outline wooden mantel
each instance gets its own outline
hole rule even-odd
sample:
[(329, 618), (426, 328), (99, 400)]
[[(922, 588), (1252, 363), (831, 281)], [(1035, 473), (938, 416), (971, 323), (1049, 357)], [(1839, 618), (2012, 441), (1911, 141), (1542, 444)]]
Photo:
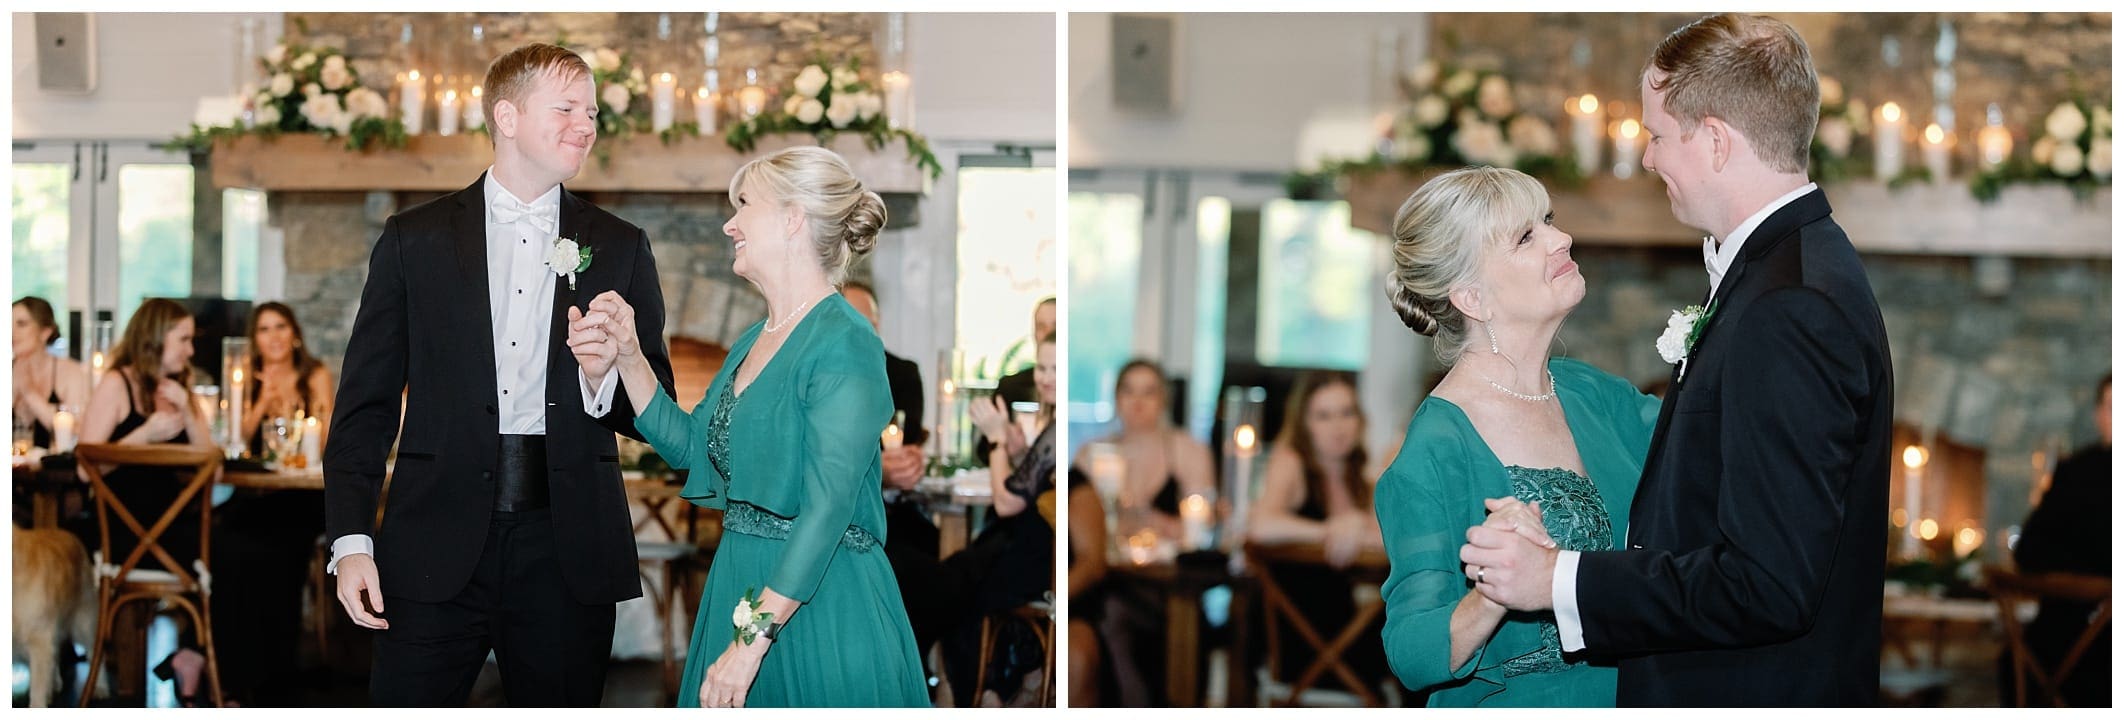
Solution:
[[(343, 139), (311, 135), (284, 135), (272, 140), (250, 135), (217, 143), (210, 156), (211, 175), (214, 186), (284, 191), (451, 191), (462, 189), (492, 164), (492, 150), (486, 135), (423, 135), (409, 138), (406, 148), (392, 150), (346, 151)], [(687, 137), (667, 145), (653, 135), (600, 140), (578, 176), (566, 184), (571, 191), (616, 192), (725, 193), (731, 176), (745, 162), (786, 147), (817, 144), (809, 135), (775, 135), (761, 138), (754, 152), (742, 154), (728, 147), (720, 137)], [(843, 135), (826, 145), (846, 158), (857, 176), (871, 189), (882, 194), (918, 194), (924, 191), (924, 174), (907, 153), (904, 141), (896, 140), (876, 151), (868, 149), (861, 138)], [(606, 163), (598, 161), (600, 151), (608, 157)]]
[[(1854, 181), (1830, 185), (1826, 191), (1837, 220), (1864, 253), (2085, 258), (2111, 257), (2111, 189), (2099, 189), (2086, 201), (2077, 200), (2069, 189), (2056, 185), (2009, 185), (1995, 203), (1978, 203), (1964, 182), (1959, 180), (1945, 185), (1914, 184), (1894, 191), (1878, 182)], [(1700, 247), (1702, 234), (1674, 221), (1662, 182), (1644, 175), (1629, 179), (1596, 178), (1575, 189), (1550, 188), (1558, 226), (1587, 245), (1659, 247)], [(1446, 170), (1442, 168), (1417, 175), (1394, 171), (1350, 175), (1346, 191), (1353, 226), (1383, 235), (1390, 233), (1393, 214), (1421, 183)]]

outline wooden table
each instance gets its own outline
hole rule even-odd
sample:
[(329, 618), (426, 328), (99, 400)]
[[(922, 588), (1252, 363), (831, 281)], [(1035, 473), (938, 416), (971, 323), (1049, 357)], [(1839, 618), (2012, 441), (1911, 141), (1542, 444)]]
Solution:
[[(1109, 572), (1146, 582), (1163, 588), (1166, 623), (1165, 699), (1169, 707), (1198, 707), (1202, 705), (1200, 664), (1202, 660), (1201, 625), (1203, 621), (1201, 597), (1208, 588), (1235, 582), (1228, 570), (1228, 556), (1217, 551), (1187, 554), (1177, 561), (1136, 564), (1125, 559), (1109, 562)], [(1240, 663), (1228, 663), (1233, 693), (1248, 685), (1250, 678), (1241, 678)], [(1245, 614), (1242, 598), (1247, 594), (1234, 590), (1231, 616), (1236, 619)], [(1241, 633), (1234, 642), (1243, 644), (1245, 637)]]
[[(927, 501), (933, 520), (939, 531), (939, 558), (946, 558), (966, 547), (975, 531), (974, 522), (978, 513), (994, 504), (991, 492), (964, 492), (953, 486), (940, 490), (935, 479), (926, 478), (923, 483), (918, 484), (917, 490)], [(982, 486), (980, 490), (986, 491), (988, 487)]]
[(324, 487), (324, 478), (321, 468), (253, 471), (247, 470), (225, 470), (216, 483), (239, 488), (261, 490), (303, 490), (322, 491)]
[(27, 456), (15, 456), (12, 463), (15, 488), (30, 496), (30, 528), (37, 529), (57, 527), (66, 496), (73, 493), (86, 494), (86, 484), (76, 477), (71, 467), (48, 470), (43, 467), (41, 454)]
[[(1916, 652), (1912, 646), (1913, 628), (1929, 629), (1931, 648), (1929, 669), (1943, 668), (1946, 637), (1951, 624), (1987, 626), (1999, 620), (1998, 604), (1987, 599), (1933, 597), (1928, 595), (1894, 594), (1884, 596), (1883, 613), (1883, 639), (1886, 649), (1901, 655), (1910, 666), (1918, 667)], [(2016, 613), (2024, 623), (2032, 620), (2037, 610), (2035, 603), (2022, 603)]]
[[(1275, 657), (1281, 641), (1274, 629), (1278, 620), (1290, 623), (1301, 639), (1318, 654), (1312, 663), (1297, 676), (1281, 706), (1290, 707), (1325, 674), (1331, 672), (1368, 707), (1382, 706), (1381, 698), (1340, 658), (1345, 651), (1357, 642), (1382, 642), (1378, 636), (1364, 637), (1372, 621), (1384, 611), (1384, 599), (1373, 595), (1357, 605), (1356, 612), (1332, 639), (1324, 639), (1306, 618), (1302, 610), (1288, 596), (1270, 570), (1269, 564), (1326, 566), (1324, 545), (1315, 543), (1247, 544), (1242, 549), (1250, 577), (1256, 582), (1267, 617), (1267, 653)], [(1357, 582), (1376, 586), (1383, 583), (1390, 569), (1390, 559), (1382, 549), (1364, 548), (1348, 567), (1338, 569)], [(1250, 666), (1242, 648), (1233, 657), (1234, 666)]]

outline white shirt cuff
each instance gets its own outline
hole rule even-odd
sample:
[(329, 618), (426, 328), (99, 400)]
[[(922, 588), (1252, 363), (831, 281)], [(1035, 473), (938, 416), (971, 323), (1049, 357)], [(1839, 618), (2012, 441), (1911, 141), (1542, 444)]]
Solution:
[(617, 368), (609, 369), (597, 390), (593, 392), (589, 386), (586, 372), (578, 368), (579, 382), (583, 395), (583, 407), (592, 418), (602, 418), (610, 411), (617, 384)]
[(336, 575), (336, 569), (341, 560), (350, 555), (361, 554), (373, 555), (373, 540), (370, 536), (362, 534), (349, 534), (336, 539), (332, 545), (332, 556), (325, 569), (328, 574)]
[(1585, 649), (1583, 629), (1576, 602), (1576, 579), (1580, 555), (1578, 551), (1562, 550), (1558, 555), (1552, 578), (1552, 605), (1562, 650), (1566, 652), (1577, 652)]

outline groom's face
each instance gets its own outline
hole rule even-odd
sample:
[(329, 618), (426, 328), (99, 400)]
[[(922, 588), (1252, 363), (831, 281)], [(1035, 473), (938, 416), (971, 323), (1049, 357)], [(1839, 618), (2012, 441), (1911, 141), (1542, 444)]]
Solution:
[(1673, 215), (1687, 226), (1713, 232), (1705, 206), (1710, 192), (1708, 186), (1714, 175), (1712, 168), (1711, 140), (1706, 132), (1690, 132), (1685, 139), (1680, 121), (1665, 110), (1663, 94), (1650, 86), (1654, 78), (1649, 72), (1640, 87), (1644, 112), (1643, 125), (1649, 137), (1642, 159), (1642, 166), (1663, 180)]
[(549, 181), (557, 183), (575, 177), (595, 140), (597, 107), (592, 79), (586, 74), (577, 74), (572, 77), (550, 71), (542, 74), (524, 95), (514, 114), (510, 136), (518, 152), (531, 168)]

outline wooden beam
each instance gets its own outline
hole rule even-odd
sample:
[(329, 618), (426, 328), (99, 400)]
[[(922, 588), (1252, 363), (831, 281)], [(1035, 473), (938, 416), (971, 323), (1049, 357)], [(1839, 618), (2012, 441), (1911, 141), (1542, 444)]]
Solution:
[[(347, 151), (342, 140), (312, 135), (284, 135), (274, 139), (246, 136), (217, 143), (210, 158), (214, 186), (284, 191), (451, 191), (462, 189), (493, 163), (492, 149), (484, 135), (414, 136), (399, 150)], [(725, 193), (730, 176), (745, 162), (786, 147), (817, 144), (809, 135), (775, 135), (761, 138), (754, 152), (741, 154), (725, 145), (721, 138), (688, 137), (666, 145), (656, 137), (642, 136), (601, 140), (578, 176), (566, 184), (571, 191), (618, 192)], [(860, 137), (840, 136), (826, 146), (842, 155), (869, 188), (882, 194), (924, 193), (926, 176), (908, 155), (904, 141), (896, 140), (873, 152)]]
[[(1863, 253), (2083, 258), (2111, 257), (2111, 189), (2101, 187), (2086, 202), (2075, 198), (2069, 189), (2056, 185), (2012, 185), (1993, 203), (1978, 203), (1964, 183), (1916, 184), (1893, 190), (1881, 183), (1858, 181), (1831, 185), (1826, 191), (1837, 220)], [(1697, 247), (1703, 234), (1675, 221), (1660, 180), (1643, 175), (1633, 179), (1596, 178), (1575, 189), (1550, 189), (1558, 224), (1579, 243), (1602, 246)], [(1417, 186), (1448, 169), (1441, 168), (1414, 175), (1395, 170), (1348, 176), (1345, 195), (1351, 205), (1352, 226), (1376, 233), (1390, 234), (1393, 215)]]

